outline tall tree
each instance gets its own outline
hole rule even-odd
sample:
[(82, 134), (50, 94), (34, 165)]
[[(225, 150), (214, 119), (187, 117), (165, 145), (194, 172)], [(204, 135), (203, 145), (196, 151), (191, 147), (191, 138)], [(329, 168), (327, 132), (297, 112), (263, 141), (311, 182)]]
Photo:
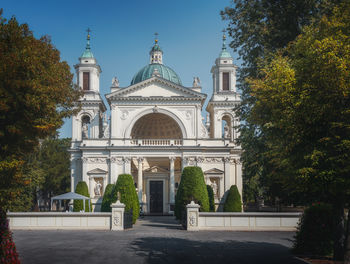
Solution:
[(270, 148), (264, 153), (273, 165), (274, 170), (270, 171), (271, 176), (279, 179), (283, 191), (301, 195), (309, 201), (322, 201), (332, 203), (334, 210), (335, 235), (334, 242), (334, 259), (342, 259), (345, 236), (344, 227), (344, 208), (349, 200), (350, 194), (350, 82), (349, 74), (350, 68), (350, 1), (333, 8), (333, 15), (323, 16), (321, 20), (305, 27), (301, 35), (285, 49), (262, 62), (259, 72), (259, 78), (251, 78), (247, 80), (251, 84), (252, 94), (256, 101), (250, 112), (248, 121), (259, 126)]
[(0, 125), (0, 208), (6, 210), (9, 201), (22, 194), (24, 186), (28, 184), (23, 175), (23, 166), (27, 154), (33, 151), (39, 140), (53, 134), (63, 123), (62, 119), (71, 115), (76, 101), (80, 94), (73, 86), (72, 81), (73, 76), (67, 63), (60, 60), (60, 53), (53, 45), (48, 36), (44, 36), (39, 39), (35, 38), (27, 24), (19, 24), (14, 17), (7, 21), (2, 15), (1, 9), (0, 17)]
[(251, 87), (246, 81), (247, 77), (254, 78), (258, 78), (258, 65), (260, 61), (281, 48), (286, 47), (289, 42), (294, 40), (301, 32), (303, 26), (310, 24), (312, 20), (318, 20), (324, 13), (329, 13), (333, 6), (342, 1), (312, 0), (282, 0), (278, 1), (272, 0), (233, 0), (231, 6), (226, 8), (221, 12), (222, 18), (229, 22), (227, 30), (232, 39), (230, 45), (239, 55), (243, 62), (241, 67), (238, 72), (239, 82), (239, 87), (242, 92), (242, 103), (237, 111), (242, 121), (240, 142), (244, 151), (242, 155), (243, 164), (244, 200), (251, 199), (261, 194), (272, 197), (277, 196), (282, 197), (286, 200), (290, 200), (290, 197), (280, 192), (279, 183), (276, 179), (267, 177), (275, 168), (264, 154), (270, 147), (266, 141), (262, 130), (260, 126), (250, 122), (248, 118), (252, 108), (255, 104), (256, 100), (251, 94)]

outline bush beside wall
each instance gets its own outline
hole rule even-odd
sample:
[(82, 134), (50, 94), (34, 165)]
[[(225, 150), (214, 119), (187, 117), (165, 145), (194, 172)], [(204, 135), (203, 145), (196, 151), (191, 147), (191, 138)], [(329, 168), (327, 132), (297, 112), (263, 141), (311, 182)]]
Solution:
[(305, 209), (304, 213), (298, 225), (297, 231), (295, 237), (293, 248), (294, 252), (298, 254), (325, 256), (332, 253), (333, 243), (333, 224), (332, 209), (331, 205), (322, 203), (318, 203), (311, 206)]
[[(75, 193), (83, 195), (87, 197), (90, 197), (87, 184), (83, 181), (79, 181), (77, 185), (75, 191)], [(74, 200), (74, 204), (73, 211), (75, 212), (79, 212), (84, 209), (83, 204), (83, 200)], [(85, 202), (85, 212), (91, 212), (92, 210), (92, 206), (90, 201), (90, 208), (89, 206), (89, 202), (87, 199)]]
[(225, 201), (223, 211), (226, 212), (241, 212), (242, 210), (242, 205), (241, 196), (236, 185), (232, 185), (229, 190)]
[(214, 193), (213, 189), (210, 185), (206, 185), (208, 194), (209, 204), (209, 211), (211, 212), (215, 212), (215, 204)]
[(105, 189), (102, 201), (101, 208), (101, 212), (111, 212), (111, 208), (110, 206), (112, 202), (112, 198), (113, 190), (115, 187), (115, 185), (113, 184), (108, 184)]
[(120, 176), (119, 174), (115, 187), (113, 191), (111, 202), (113, 203), (117, 201), (118, 195), (118, 191), (120, 194), (120, 202), (125, 204), (125, 212), (129, 212), (131, 208), (133, 211), (133, 221), (134, 225), (139, 216), (140, 205), (139, 204), (138, 198), (134, 184), (133, 177), (129, 174), (121, 174)]
[(186, 205), (190, 203), (192, 199), (201, 206), (199, 211), (205, 212), (209, 212), (209, 204), (208, 193), (204, 179), (203, 173), (201, 167), (185, 167), (182, 173), (180, 184), (177, 193), (175, 201), (175, 215), (177, 219), (181, 219), (182, 215), (182, 211), (186, 210)]

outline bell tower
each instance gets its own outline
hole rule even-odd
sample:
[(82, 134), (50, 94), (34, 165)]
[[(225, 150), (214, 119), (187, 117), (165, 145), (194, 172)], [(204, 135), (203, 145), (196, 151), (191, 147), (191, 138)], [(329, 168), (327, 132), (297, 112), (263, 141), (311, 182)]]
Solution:
[(232, 55), (226, 50), (226, 40), (225, 31), (223, 31), (223, 42), (221, 51), (218, 58), (215, 60), (215, 64), (211, 70), (213, 81), (213, 93), (206, 109), (210, 115), (210, 138), (221, 138), (233, 142), (238, 136), (238, 131), (234, 128), (238, 125), (238, 121), (233, 110), (240, 102), (240, 96), (236, 90), (236, 74), (237, 66), (234, 65)]
[(76, 73), (76, 79), (78, 88), (82, 90), (83, 94), (79, 101), (81, 108), (78, 114), (75, 115), (72, 120), (72, 141), (80, 141), (89, 138), (99, 138), (103, 137), (103, 114), (106, 110), (106, 107), (100, 95), (99, 79), (100, 77), (101, 69), (91, 51), (90, 42), (90, 28), (87, 31), (87, 41), (85, 50), (79, 59), (79, 63), (74, 66)]

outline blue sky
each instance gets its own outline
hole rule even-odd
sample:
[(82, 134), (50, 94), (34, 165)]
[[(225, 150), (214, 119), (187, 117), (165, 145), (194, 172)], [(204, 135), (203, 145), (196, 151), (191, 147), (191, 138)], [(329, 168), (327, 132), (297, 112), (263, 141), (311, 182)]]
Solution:
[[(61, 59), (67, 61), (73, 73), (73, 65), (76, 64), (85, 47), (86, 41), (86, 31), (88, 27), (92, 30), (91, 37), (91, 49), (102, 70), (100, 78), (100, 91), (102, 95), (109, 93), (112, 77), (117, 76), (122, 87), (128, 86), (134, 74), (149, 62), (149, 51), (154, 42), (154, 33), (159, 32), (159, 44), (164, 51), (163, 60), (164, 64), (171, 67), (180, 77), (184, 86), (188, 87), (192, 85), (193, 77), (198, 76), (201, 80), (203, 92), (208, 94), (208, 101), (212, 92), (212, 81), (210, 70), (219, 54), (222, 43), (222, 29), (226, 27), (228, 21), (222, 21), (219, 12), (230, 4), (230, 0), (182, 0), (172, 1), (168, 0), (90, 1), (58, 1), (54, 0), (46, 1), (35, 1), (13, 0), (3, 2), (1, 6), (4, 10), (4, 17), (8, 18), (14, 15), (20, 23), (28, 23), (36, 37), (47, 35), (51, 36), (52, 42), (61, 53)], [(71, 137), (71, 120), (66, 120), (65, 124), (60, 130), (60, 137)], [(236, 54), (230, 49), (231, 54), (236, 58)]]

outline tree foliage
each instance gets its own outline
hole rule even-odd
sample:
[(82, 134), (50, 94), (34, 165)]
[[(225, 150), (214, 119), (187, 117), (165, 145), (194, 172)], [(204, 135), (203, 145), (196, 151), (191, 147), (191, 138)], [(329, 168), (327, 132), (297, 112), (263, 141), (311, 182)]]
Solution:
[(62, 119), (71, 115), (75, 102), (79, 97), (80, 93), (72, 87), (72, 76), (68, 64), (60, 60), (60, 53), (53, 45), (47, 35), (36, 39), (27, 24), (19, 24), (14, 16), (7, 21), (2, 15), (2, 9), (0, 12), (0, 112), (0, 207), (6, 210), (10, 201), (23, 194), (24, 187), (30, 183), (23, 174), (23, 167), (26, 155), (32, 152), (39, 140), (53, 134), (63, 123)]
[[(85, 181), (79, 181), (77, 185), (75, 191), (75, 193), (85, 196), (90, 198), (90, 193), (89, 195), (88, 187)], [(84, 207), (83, 200), (74, 200), (73, 211), (75, 212), (79, 212), (83, 210), (84, 210)], [(89, 204), (89, 201), (85, 199), (85, 212), (90, 212), (92, 211), (92, 207), (91, 202)], [(90, 206), (88, 205), (90, 204)]]
[(242, 66), (238, 71), (239, 87), (242, 92), (242, 103), (236, 110), (242, 121), (243, 121), (240, 128), (241, 134), (239, 141), (244, 151), (241, 158), (243, 162), (243, 197), (245, 201), (257, 200), (257, 196), (264, 196), (265, 198), (272, 199), (277, 196), (289, 202), (297, 197), (288, 197), (287, 192), (280, 192), (279, 183), (277, 179), (267, 177), (275, 168), (269, 163), (269, 159), (263, 154), (269, 149), (269, 145), (264, 134), (259, 125), (249, 120), (251, 109), (255, 104), (256, 98), (251, 95), (251, 88), (245, 78), (259, 78), (258, 66), (259, 62), (278, 50), (287, 46), (289, 42), (293, 41), (302, 31), (303, 26), (308, 25), (313, 21), (319, 20), (322, 15), (330, 13), (333, 7), (342, 1), (314, 0), (287, 0), (283, 1), (263, 0), (234, 0), (231, 7), (227, 7), (221, 12), (222, 18), (229, 22), (227, 29), (229, 34), (232, 38), (230, 45), (239, 55), (243, 61)]
[(193, 200), (201, 206), (199, 211), (208, 212), (209, 210), (209, 203), (208, 194), (202, 170), (200, 167), (189, 166), (184, 168), (182, 174), (181, 179), (177, 193), (175, 199), (175, 215), (177, 219), (181, 219), (183, 210), (186, 210), (186, 205), (190, 203)]
[(209, 211), (211, 212), (215, 212), (215, 204), (214, 193), (213, 189), (210, 185), (206, 185), (208, 194), (209, 206)]
[(241, 212), (242, 210), (242, 202), (241, 197), (239, 193), (238, 189), (236, 185), (232, 185), (229, 190), (226, 197), (223, 209), (224, 212)]
[(101, 208), (101, 212), (111, 212), (111, 207), (113, 191), (115, 187), (115, 185), (113, 184), (108, 184), (105, 189), (102, 201)]
[(119, 175), (114, 189), (112, 195), (112, 203), (116, 202), (118, 198), (118, 192), (120, 195), (120, 202), (125, 204), (125, 211), (128, 212), (132, 209), (133, 215), (133, 224), (135, 224), (139, 216), (140, 207), (133, 179), (131, 175), (129, 174), (123, 174)]
[(300, 195), (306, 201), (321, 201), (333, 203), (336, 229), (333, 231), (336, 235), (334, 253), (337, 259), (342, 255), (339, 245), (344, 243), (344, 232), (343, 228), (344, 206), (349, 199), (350, 187), (350, 82), (349, 74), (350, 66), (350, 3), (346, 2), (338, 7), (335, 7), (331, 15), (323, 16), (321, 20), (305, 27), (301, 35), (285, 49), (263, 61), (259, 70), (260, 78), (252, 78), (248, 79), (252, 89), (252, 94), (256, 101), (247, 120), (259, 126), (266, 139), (268, 149), (263, 154), (268, 158), (273, 169), (269, 173), (270, 177), (278, 180), (284, 192)]

